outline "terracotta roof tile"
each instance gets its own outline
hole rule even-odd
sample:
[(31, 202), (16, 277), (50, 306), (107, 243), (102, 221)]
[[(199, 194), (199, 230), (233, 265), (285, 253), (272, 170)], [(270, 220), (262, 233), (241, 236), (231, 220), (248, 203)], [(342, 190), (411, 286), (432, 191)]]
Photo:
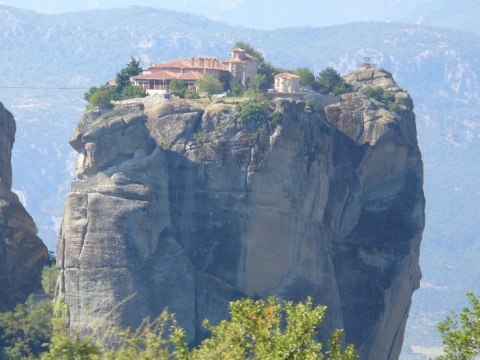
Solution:
[(294, 74), (290, 73), (282, 73), (278, 74), (274, 76), (275, 78), (280, 77), (296, 78), (300, 78), (300, 77)]
[[(192, 69), (201, 69), (220, 70), (224, 70), (222, 62), (221, 63), (217, 57), (208, 57), (193, 58), (193, 65), (192, 62), (192, 58), (185, 58), (174, 60), (159, 64), (149, 66), (146, 70), (151, 71), (157, 71), (163, 69)], [(203, 61), (203, 64), (200, 62)]]
[(223, 63), (246, 63), (246, 61), (244, 60), (242, 60), (229, 58), (225, 60), (224, 59)]
[(170, 80), (175, 78), (185, 80), (196, 80), (203, 77), (204, 75), (203, 73), (196, 71), (189, 71), (182, 74), (180, 73), (165, 70), (161, 70), (152, 73), (140, 75), (132, 77), (132, 79), (137, 80)]

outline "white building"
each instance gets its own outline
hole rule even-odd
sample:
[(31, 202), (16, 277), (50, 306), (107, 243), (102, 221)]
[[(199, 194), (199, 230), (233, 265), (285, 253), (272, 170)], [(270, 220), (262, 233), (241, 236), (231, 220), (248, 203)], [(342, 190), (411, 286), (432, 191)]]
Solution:
[(299, 92), (300, 84), (300, 77), (294, 74), (290, 73), (282, 73), (275, 76), (275, 81), (274, 88), (276, 92), (295, 93)]

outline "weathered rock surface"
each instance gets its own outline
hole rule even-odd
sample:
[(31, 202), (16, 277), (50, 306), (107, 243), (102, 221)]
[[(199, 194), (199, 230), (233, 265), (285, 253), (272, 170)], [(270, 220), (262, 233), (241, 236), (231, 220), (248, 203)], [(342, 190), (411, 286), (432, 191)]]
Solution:
[(16, 194), (11, 191), (12, 180), (11, 157), (12, 148), (15, 138), (16, 128), (14, 118), (0, 103), (0, 311), (10, 310), (16, 303), (26, 300), (27, 296), (41, 288), (40, 280), (42, 267), (48, 262), (47, 248), (37, 236), (37, 229), (33, 220), (20, 202)]
[[(235, 107), (217, 103), (204, 109), (198, 103), (153, 97), (126, 102), (107, 114), (89, 112), (83, 116), (70, 141), (77, 152), (77, 177), (67, 198), (57, 255), (61, 273), (59, 295), (65, 297), (69, 306), (71, 327), (86, 331), (108, 314), (106, 323), (122, 326), (135, 326), (147, 315), (155, 316), (166, 307), (175, 314), (192, 339), (201, 336), (201, 321), (207, 317), (214, 322), (226, 316), (226, 303), (241, 296), (266, 296), (273, 294), (285, 299), (303, 300), (308, 296), (329, 307), (324, 336), (334, 328), (345, 328), (347, 342), (355, 343), (363, 359), (394, 359), (398, 357), (412, 294), (419, 284), (419, 248), (424, 221), (423, 175), (421, 157), (417, 144), (413, 106), (409, 95), (397, 87), (389, 73), (381, 69), (359, 70), (346, 78), (356, 91), (366, 85), (387, 87), (396, 93), (397, 111), (392, 113), (384, 104), (355, 92), (342, 95), (339, 102), (314, 111), (305, 110), (305, 103), (285, 100), (275, 101), (263, 119), (236, 126)], [(133, 297), (120, 306), (120, 302), (135, 293)]]

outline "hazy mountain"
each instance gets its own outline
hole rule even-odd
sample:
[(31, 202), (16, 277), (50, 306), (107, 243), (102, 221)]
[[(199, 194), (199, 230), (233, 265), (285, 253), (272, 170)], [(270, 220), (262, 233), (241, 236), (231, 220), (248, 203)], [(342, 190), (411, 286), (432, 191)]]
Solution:
[(188, 12), (233, 25), (259, 29), (273, 29), (303, 26), (329, 26), (361, 21), (369, 21), (400, 22), (442, 26), (467, 31), (475, 32), (480, 35), (480, 26), (477, 18), (480, 13), (480, 2), (469, 0), (460, 0), (456, 1), (444, 0), (380, 0), (366, 0), (362, 1), (350, 0), (329, 1), (325, 0), (306, 0), (288, 1), (266, 0), (261, 1), (249, 0), (224, 0), (220, 1), (202, 0), (162, 0), (160, 5), (157, 0), (105, 0), (94, 2), (47, 0), (2, 0), (1, 3), (18, 7), (31, 9), (43, 13), (62, 13), (96, 9), (107, 9), (139, 5), (145, 6), (160, 7), (181, 12)]
[[(56, 231), (73, 168), (68, 139), (85, 106), (82, 96), (88, 86), (101, 84), (109, 79), (134, 56), (142, 60), (142, 65), (187, 56), (211, 55), (225, 58), (236, 40), (247, 41), (264, 53), (267, 60), (286, 68), (307, 66), (317, 71), (333, 65), (342, 73), (353, 70), (365, 55), (393, 73), (399, 85), (408, 89), (415, 102), (420, 145), (425, 165), (425, 187), (427, 202), (427, 221), (421, 257), (424, 275), (423, 286), (416, 294), (406, 336), (407, 347), (412, 344), (432, 345), (435, 322), (444, 316), (444, 310), (458, 307), (465, 302), (464, 293), (468, 290), (479, 291), (478, 278), (480, 270), (471, 266), (480, 247), (479, 226), (475, 216), (480, 210), (478, 182), (480, 170), (477, 164), (480, 151), (480, 37), (470, 33), (429, 26), (391, 23), (359, 23), (321, 28), (302, 27), (270, 31), (261, 31), (229, 26), (198, 16), (138, 7), (127, 9), (99, 10), (58, 15), (44, 15), (0, 5), (0, 100), (15, 116), (18, 128), (13, 161), (15, 178), (13, 187), (23, 194), (28, 208), (40, 229), (40, 235), (52, 248), (56, 240)], [(391, 6), (399, 6), (400, 2), (392, 1)]]

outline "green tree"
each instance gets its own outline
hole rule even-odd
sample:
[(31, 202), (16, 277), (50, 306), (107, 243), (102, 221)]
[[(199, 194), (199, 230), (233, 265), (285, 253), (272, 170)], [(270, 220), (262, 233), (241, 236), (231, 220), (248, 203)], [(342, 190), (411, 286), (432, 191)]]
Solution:
[(468, 292), (467, 296), (469, 299), (470, 306), (463, 308), (460, 314), (453, 313), (437, 325), (437, 330), (441, 333), (442, 337), (444, 355), (437, 357), (440, 360), (463, 360), (472, 359), (480, 354), (480, 300), (472, 292)]
[(281, 303), (274, 297), (270, 297), (267, 301), (247, 299), (229, 303), (230, 319), (222, 321), (217, 326), (212, 326), (208, 321), (204, 321), (204, 326), (211, 332), (212, 336), (201, 343), (196, 349), (192, 350), (189, 359), (273, 359), (277, 360), (286, 359), (313, 359), (318, 360), (327, 358), (334, 359), (352, 360), (358, 358), (354, 348), (350, 345), (343, 351), (341, 345), (341, 331), (335, 331), (326, 352), (327, 357), (322, 352), (323, 344), (315, 339), (318, 332), (318, 327), (323, 320), (326, 307), (322, 306), (314, 307), (311, 297), (304, 303), (294, 304), (288, 301)]
[(50, 301), (44, 301), (34, 305), (32, 296), (23, 304), (16, 305), (15, 311), (0, 313), (0, 359), (17, 359), (38, 356), (47, 349), (41, 345), (50, 341), (52, 334), (52, 328), (51, 321), (53, 308)]
[(116, 89), (117, 94), (121, 94), (124, 88), (130, 85), (130, 77), (138, 75), (142, 72), (142, 68), (140, 66), (140, 61), (135, 59), (132, 55), (130, 62), (116, 74), (115, 80), (117, 84)]
[(172, 94), (181, 98), (184, 98), (187, 90), (187, 88), (182, 80), (173, 78), (175, 79), (172, 79), (169, 86), (169, 90)]
[(248, 82), (248, 89), (253, 91), (259, 93), (267, 91), (268, 87), (268, 83), (267, 78), (264, 74), (257, 74), (252, 76), (251, 76)]
[(48, 295), (54, 295), (56, 283), (57, 279), (59, 275), (59, 270), (56, 266), (56, 264), (52, 264), (49, 266), (44, 266), (43, 270), (42, 271), (42, 277), (41, 281), (44, 292)]
[(233, 96), (242, 96), (245, 90), (245, 89), (241, 83), (241, 82), (236, 79), (237, 78), (232, 78), (231, 80), (230, 78), (229, 85), (230, 89)]
[(295, 74), (300, 77), (300, 84), (304, 86), (310, 86), (314, 85), (315, 81), (315, 77), (313, 73), (310, 69), (306, 67), (302, 67), (295, 70)]
[(338, 72), (332, 67), (328, 67), (321, 71), (315, 83), (315, 87), (322, 87), (327, 88), (329, 92), (338, 95), (348, 92), (348, 86)]
[(196, 80), (196, 84), (197, 92), (202, 93), (206, 93), (209, 99), (211, 100), (212, 95), (223, 91), (223, 86), (219, 80), (213, 75), (209, 74), (205, 74), (201, 79)]

